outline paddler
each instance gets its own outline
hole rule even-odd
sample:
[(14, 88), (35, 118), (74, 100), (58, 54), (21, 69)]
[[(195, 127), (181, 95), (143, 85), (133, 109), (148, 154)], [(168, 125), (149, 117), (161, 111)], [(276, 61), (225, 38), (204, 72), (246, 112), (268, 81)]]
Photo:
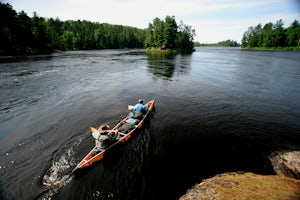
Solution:
[(116, 141), (117, 135), (118, 135), (116, 131), (113, 135), (108, 134), (111, 132), (109, 125), (105, 124), (102, 124), (97, 131), (93, 131), (92, 134), (92, 135), (95, 139), (95, 146), (94, 151), (97, 153), (101, 151), (106, 149), (107, 148)]
[(137, 119), (141, 118), (142, 116), (148, 112), (148, 107), (144, 105), (144, 99), (139, 99), (138, 102), (133, 108), (130, 112), (129, 115), (131, 117)]

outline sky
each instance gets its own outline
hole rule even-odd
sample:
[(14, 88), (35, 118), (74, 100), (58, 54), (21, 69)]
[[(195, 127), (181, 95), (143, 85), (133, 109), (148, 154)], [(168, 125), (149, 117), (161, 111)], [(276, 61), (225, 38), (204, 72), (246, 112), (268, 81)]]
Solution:
[(17, 12), (24, 11), (31, 17), (35, 11), (40, 17), (51, 18), (58, 18), (63, 21), (68, 20), (85, 20), (93, 22), (115, 24), (129, 26), (140, 28), (147, 28), (150, 23), (157, 17), (163, 20), (167, 16), (174, 16), (177, 23), (181, 21), (185, 24), (190, 26), (197, 32), (194, 40), (203, 43), (214, 43), (230, 39), (235, 41), (240, 42), (244, 33), (250, 26), (263, 25), (270, 22), (275, 23), (282, 18), (285, 27), (289, 27), (294, 20), (300, 21), (300, 0), (0, 0), (3, 3), (9, 3)]

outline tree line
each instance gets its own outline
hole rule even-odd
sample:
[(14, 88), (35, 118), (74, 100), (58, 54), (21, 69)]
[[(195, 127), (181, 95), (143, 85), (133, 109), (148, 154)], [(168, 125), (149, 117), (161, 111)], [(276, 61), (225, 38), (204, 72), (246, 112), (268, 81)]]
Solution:
[(47, 19), (40, 17), (37, 13), (33, 13), (33, 17), (29, 17), (24, 11), (17, 13), (10, 4), (5, 4), (0, 2), (0, 55), (20, 55), (29, 54), (48, 53), (57, 50), (77, 50), (100, 49), (138, 48), (149, 48), (153, 47), (157, 48), (178, 49), (189, 51), (193, 49), (193, 38), (196, 32), (191, 27), (181, 22), (178, 26), (174, 17), (167, 16), (164, 21), (157, 18), (153, 19), (153, 24), (150, 23), (148, 29), (141, 29), (133, 27), (118, 25), (113, 25), (105, 23), (96, 23), (88, 21), (75, 20), (62, 21), (58, 18), (54, 19), (53, 18)]
[(239, 47), (240, 45), (237, 41), (231, 40), (224, 40), (226, 41), (221, 41), (217, 43), (205, 43), (195, 42), (194, 45), (200, 47), (204, 47), (208, 46), (213, 47)]
[(94, 23), (87, 21), (74, 20), (62, 21), (57, 18), (53, 19), (54, 18), (47, 19), (40, 17), (35, 12), (31, 18), (23, 11), (18, 13), (13, 9), (11, 5), (0, 3), (0, 55), (7, 55), (43, 53), (47, 53), (56, 50), (74, 50), (101, 49), (132, 48), (143, 48), (146, 35), (146, 30), (136, 28), (127, 26), (117, 25), (113, 25), (105, 23)]
[(274, 25), (271, 21), (263, 26), (260, 24), (254, 27), (253, 26), (249, 27), (247, 31), (243, 34), (242, 43), (242, 47), (246, 48), (263, 47), (267, 48), (282, 47), (299, 47), (300, 45), (300, 25), (298, 21), (296, 19), (289, 27), (285, 28), (284, 29), (284, 24), (282, 20), (280, 18)]

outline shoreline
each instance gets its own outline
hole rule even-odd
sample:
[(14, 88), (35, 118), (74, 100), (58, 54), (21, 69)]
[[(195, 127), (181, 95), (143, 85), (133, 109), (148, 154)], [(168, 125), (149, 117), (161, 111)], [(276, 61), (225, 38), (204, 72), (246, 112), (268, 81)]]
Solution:
[(245, 47), (247, 48), (241, 47), (241, 50), (257, 51), (291, 51), (296, 52), (300, 51), (300, 47), (250, 47), (252, 48)]

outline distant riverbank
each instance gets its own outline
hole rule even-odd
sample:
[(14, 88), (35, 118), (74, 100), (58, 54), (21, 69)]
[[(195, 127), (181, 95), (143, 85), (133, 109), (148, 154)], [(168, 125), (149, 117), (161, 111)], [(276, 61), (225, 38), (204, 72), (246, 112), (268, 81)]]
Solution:
[(242, 48), (240, 49), (247, 50), (263, 51), (300, 51), (300, 47), (252, 47), (250, 48)]

